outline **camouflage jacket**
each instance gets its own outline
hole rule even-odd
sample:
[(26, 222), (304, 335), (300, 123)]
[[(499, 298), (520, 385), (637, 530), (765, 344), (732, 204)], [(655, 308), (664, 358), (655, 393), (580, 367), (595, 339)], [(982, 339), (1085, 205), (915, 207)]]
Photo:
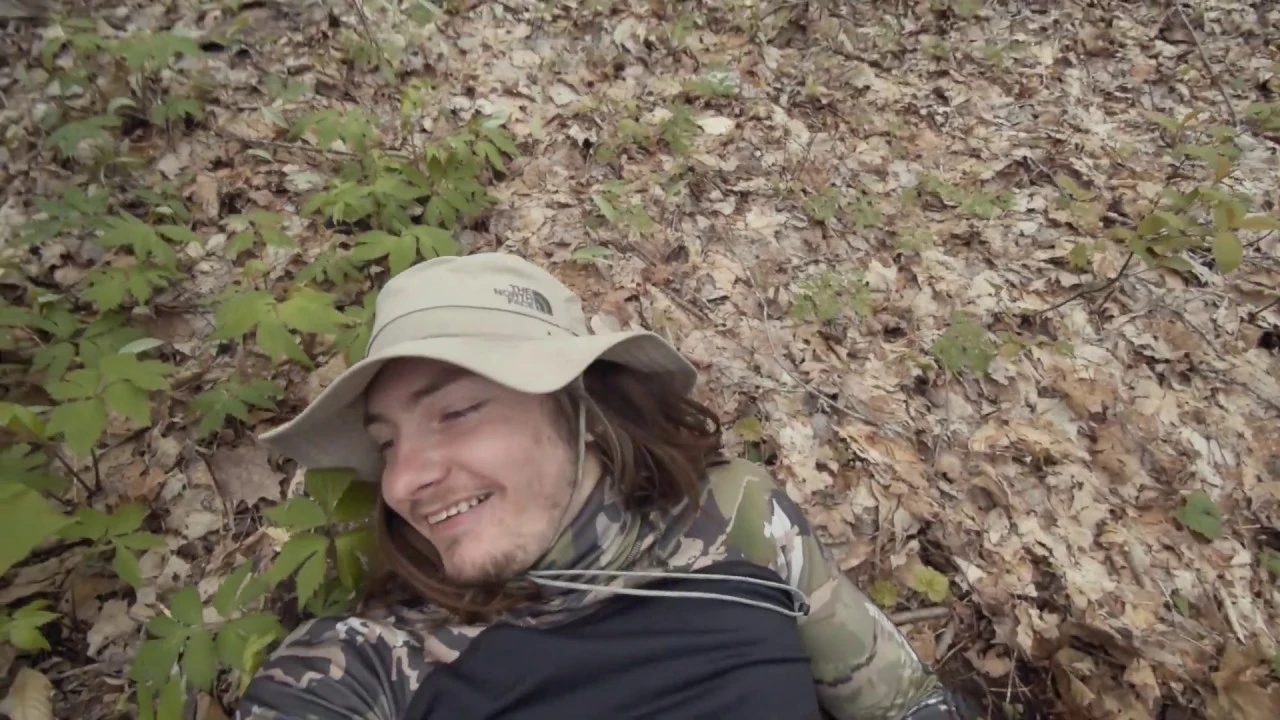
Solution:
[[(711, 468), (697, 512), (673, 512), (664, 517), (627, 514), (604, 482), (533, 572), (578, 569), (689, 572), (726, 560), (743, 560), (768, 568), (807, 597), (809, 612), (797, 620), (801, 640), (808, 655), (819, 702), (827, 713), (842, 720), (901, 720), (914, 710), (939, 703), (946, 692), (885, 615), (839, 571), (828, 551), (816, 539), (801, 510), (760, 466), (739, 459)], [(324, 617), (307, 621), (290, 634), (251, 682), (237, 712), (237, 720), (400, 720), (412, 695), (434, 667), (454, 661), (487, 626), (450, 624), (429, 608), (395, 607), (364, 617)], [(544, 601), (511, 613), (500, 621), (534, 627), (551, 626), (584, 614), (622, 587), (643, 584), (643, 579), (624, 577), (584, 583), (593, 589), (551, 589)]]

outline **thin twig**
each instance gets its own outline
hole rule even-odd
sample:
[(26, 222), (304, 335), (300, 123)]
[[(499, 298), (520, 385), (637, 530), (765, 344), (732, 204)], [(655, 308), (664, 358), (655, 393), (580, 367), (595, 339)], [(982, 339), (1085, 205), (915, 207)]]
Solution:
[(257, 145), (282, 149), (300, 151), (323, 155), (336, 155), (348, 157), (358, 157), (355, 153), (339, 150), (331, 150), (299, 143), (289, 143), (263, 139), (248, 138), (218, 127), (213, 128), (215, 135), (231, 140), (251, 145)]
[(381, 49), (380, 44), (372, 31), (369, 20), (362, 6), (361, 0), (351, 0), (350, 4), (354, 7), (359, 16), (365, 32), (366, 38), (373, 46), (378, 55), (380, 64), (387, 62), (387, 58), (383, 53)]
[(1123, 276), (1135, 256), (1134, 252), (1130, 251), (1122, 266), (1115, 276), (1094, 287), (1087, 288), (1076, 293), (1064, 300), (1046, 309), (1039, 311), (1034, 314), (1035, 317), (1049, 313), (1062, 307), (1082, 297), (1105, 290), (1116, 284)]
[(949, 617), (951, 613), (951, 608), (940, 606), (933, 606), (892, 613), (889, 617), (894, 624), (899, 626)]
[(1264, 242), (1269, 239), (1275, 234), (1276, 230), (1272, 230), (1247, 244), (1243, 245), (1243, 249), (1248, 250), (1256, 246), (1260, 245)]
[(54, 456), (72, 476), (77, 483), (84, 489), (87, 494), (91, 497), (94, 491), (84, 480), (76, 469), (62, 456), (60, 452), (55, 451)]
[(1225, 88), (1212, 66), (1194, 29), (1179, 2), (1175, 2), (1174, 6), (1181, 18), (1185, 26), (1191, 35), (1199, 55), (1206, 68), (1210, 79), (1218, 89), (1224, 104), (1232, 120), (1233, 126), (1239, 126), (1239, 120), (1235, 112)]
[(95, 481), (95, 487), (102, 488), (102, 481), (98, 458), (98, 454), (90, 447), (90, 456), (94, 473)]
[(1252, 311), (1249, 315), (1249, 321), (1252, 322), (1262, 315), (1261, 314), (1274, 307), (1280, 304), (1280, 297), (1277, 298), (1256, 310)]

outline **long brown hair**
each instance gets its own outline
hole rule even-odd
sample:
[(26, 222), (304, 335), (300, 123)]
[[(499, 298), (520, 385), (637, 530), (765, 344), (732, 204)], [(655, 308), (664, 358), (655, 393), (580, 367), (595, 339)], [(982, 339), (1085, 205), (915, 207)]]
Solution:
[[(685, 501), (696, 508), (707, 468), (716, 462), (721, 451), (721, 423), (712, 409), (682, 394), (667, 377), (638, 371), (611, 361), (596, 361), (584, 373), (581, 380), (555, 394), (563, 416), (562, 430), (567, 441), (576, 443), (578, 409), (585, 404), (588, 429), (604, 467), (602, 480), (616, 484), (628, 511), (643, 512), (672, 509)], [(449, 583), (443, 576), (440, 556), (426, 538), (384, 503), (380, 492), (375, 517), (377, 575), (362, 597), (361, 604), (412, 598), (443, 610), (466, 622), (480, 622), (536, 598), (539, 590), (530, 583), (518, 581), (478, 587), (460, 587)]]

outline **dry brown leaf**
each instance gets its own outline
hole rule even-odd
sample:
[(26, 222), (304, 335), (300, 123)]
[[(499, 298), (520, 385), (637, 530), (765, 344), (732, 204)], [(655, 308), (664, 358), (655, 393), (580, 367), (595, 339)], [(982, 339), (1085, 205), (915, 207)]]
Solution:
[(1206, 710), (1210, 720), (1274, 720), (1280, 716), (1280, 687), (1267, 677), (1269, 670), (1260, 648), (1253, 647), (1246, 649), (1234, 643), (1230, 643), (1223, 654), (1220, 669), (1212, 674), (1212, 679), (1218, 693), (1209, 699)]
[(51, 683), (41, 672), (24, 666), (19, 671), (5, 699), (0, 702), (0, 712), (9, 716), (11, 720), (53, 720), (52, 692), (53, 688)]
[(209, 468), (220, 492), (228, 507), (233, 509), (242, 502), (249, 506), (262, 499), (275, 502), (281, 499), (280, 475), (268, 466), (268, 450), (257, 445), (249, 445), (243, 447), (219, 450), (209, 457)]
[(87, 633), (88, 647), (86, 652), (91, 657), (97, 658), (100, 650), (112, 641), (126, 635), (137, 627), (136, 621), (128, 615), (129, 604), (122, 600), (115, 599), (105, 602), (98, 616), (97, 620)]

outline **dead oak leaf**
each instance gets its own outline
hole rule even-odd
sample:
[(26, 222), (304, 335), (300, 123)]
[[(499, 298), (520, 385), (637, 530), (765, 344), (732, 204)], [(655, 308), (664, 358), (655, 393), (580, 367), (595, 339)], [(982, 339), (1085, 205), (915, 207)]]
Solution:
[(281, 498), (280, 476), (268, 465), (268, 451), (263, 447), (252, 445), (243, 447), (216, 451), (208, 460), (210, 470), (223, 498), (233, 510), (241, 501), (249, 507), (262, 498), (277, 503)]

